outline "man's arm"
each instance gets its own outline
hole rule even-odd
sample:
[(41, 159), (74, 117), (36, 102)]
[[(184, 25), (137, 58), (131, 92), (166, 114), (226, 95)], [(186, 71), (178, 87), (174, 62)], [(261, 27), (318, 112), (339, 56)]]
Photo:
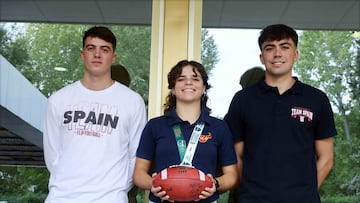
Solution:
[(329, 137), (331, 138), (320, 139), (315, 141), (315, 150), (317, 158), (317, 170), (318, 188), (319, 188), (328, 175), (331, 170), (333, 166), (333, 162), (334, 154), (333, 149), (334, 151), (333, 142), (333, 137)]
[(242, 178), (243, 161), (244, 142), (242, 141), (238, 141), (237, 143), (236, 141), (234, 145), (237, 158), (237, 162), (238, 178), (238, 183), (240, 183)]
[(237, 168), (235, 164), (232, 165), (224, 166), (222, 168), (223, 175), (219, 177), (215, 178), (218, 180), (219, 188), (216, 190), (220, 191), (225, 192), (230, 189), (234, 187), (237, 183), (237, 179), (238, 175), (237, 172)]
[(51, 99), (48, 99), (46, 108), (43, 135), (43, 143), (44, 157), (46, 166), (50, 173), (54, 173), (54, 167), (58, 164), (60, 155), (61, 154), (60, 150), (61, 140), (61, 136), (59, 132), (59, 123), (56, 113), (55, 104), (53, 104)]

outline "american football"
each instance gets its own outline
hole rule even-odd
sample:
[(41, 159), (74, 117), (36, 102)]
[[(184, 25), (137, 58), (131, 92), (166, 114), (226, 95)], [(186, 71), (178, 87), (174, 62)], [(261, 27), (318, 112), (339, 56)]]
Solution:
[(171, 200), (178, 201), (182, 202), (193, 201), (199, 198), (199, 196), (206, 186), (211, 188), (213, 186), (213, 182), (210, 177), (201, 171), (193, 167), (181, 166), (173, 166), (175, 167), (170, 167), (163, 170), (155, 176), (153, 178), (153, 186), (156, 187), (161, 186), (162, 188), (170, 198)]

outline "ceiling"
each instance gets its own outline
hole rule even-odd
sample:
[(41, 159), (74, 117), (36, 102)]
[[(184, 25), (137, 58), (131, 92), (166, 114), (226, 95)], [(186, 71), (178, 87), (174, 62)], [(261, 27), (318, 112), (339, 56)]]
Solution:
[[(278, 23), (285, 23), (297, 29), (346, 30), (360, 30), (360, 0), (203, 0), (203, 27), (208, 28), (250, 28), (259, 29), (269, 24)], [(151, 20), (152, 0), (0, 0), (0, 21), (15, 22), (37, 22), (60, 23), (79, 23), (102, 24), (118, 24), (151, 25)]]
[[(287, 24), (298, 30), (316, 29), (317, 30), (351, 30), (356, 31), (360, 30), (360, 0), (203, 0), (203, 21), (202, 23), (204, 28), (237, 28), (260, 29), (267, 25), (277, 23), (282, 23)], [(0, 22), (32, 22), (55, 23), (100, 24), (141, 25), (151, 25), (151, 20), (152, 0), (0, 0)], [(33, 128), (34, 135), (30, 136), (22, 131), (16, 132), (10, 130), (2, 124), (7, 122), (13, 117), (11, 121), (13, 126), (18, 126), (19, 129), (26, 129), (30, 126), (15, 115), (8, 114), (7, 109), (2, 109), (0, 118), (2, 119), (0, 123), (0, 165), (8, 164), (19, 165), (44, 165), (41, 140), (35, 140), (36, 134), (42, 133)]]

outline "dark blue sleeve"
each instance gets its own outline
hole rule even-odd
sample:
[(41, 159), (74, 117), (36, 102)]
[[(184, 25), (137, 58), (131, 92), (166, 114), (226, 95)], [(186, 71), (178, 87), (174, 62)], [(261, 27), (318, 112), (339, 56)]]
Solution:
[(155, 144), (154, 138), (152, 134), (151, 125), (152, 127), (152, 122), (149, 121), (146, 125), (142, 133), (137, 151), (136, 155), (138, 158), (142, 158), (148, 160), (154, 160)]
[(234, 96), (231, 102), (227, 113), (224, 118), (224, 119), (228, 126), (231, 132), (233, 139), (234, 142), (240, 141), (244, 141), (243, 122), (241, 118), (241, 108), (242, 104), (240, 92), (239, 92), (234, 95)]
[(219, 150), (219, 163), (221, 166), (225, 166), (235, 164), (237, 163), (236, 152), (235, 154), (234, 144), (230, 130), (225, 122), (221, 121), (222, 123), (221, 127), (222, 137), (222, 141)]
[(326, 93), (322, 93), (321, 96), (321, 109), (318, 123), (315, 129), (315, 139), (322, 139), (335, 136), (337, 133), (336, 127), (335, 125), (333, 112), (328, 97), (324, 94)]

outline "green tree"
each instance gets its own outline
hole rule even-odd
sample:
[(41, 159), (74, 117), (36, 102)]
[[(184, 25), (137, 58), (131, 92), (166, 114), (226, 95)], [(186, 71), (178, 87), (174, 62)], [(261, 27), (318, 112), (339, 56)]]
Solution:
[[(25, 67), (29, 65), (29, 60), (28, 47), (26, 42), (24, 38), (24, 35), (17, 26), (17, 24), (4, 24), (0, 24), (0, 54), (4, 56), (10, 63), (20, 71)], [(11, 33), (15, 33), (13, 34), (17, 37), (11, 37)], [(5, 28), (5, 25), (7, 25), (8, 28)]]
[(148, 102), (148, 97), (150, 57), (151, 35), (151, 28), (147, 26), (116, 26), (114, 25), (109, 28), (113, 31), (117, 38), (117, 52), (118, 56), (115, 63), (122, 64), (128, 71), (131, 77), (131, 81), (130, 88), (138, 92), (144, 98), (146, 105)]
[(354, 80), (354, 74), (358, 67), (356, 60), (356, 54), (358, 51), (352, 32), (342, 31), (304, 31), (300, 36), (299, 47), (300, 55), (294, 70), (304, 82), (324, 90), (327, 94), (335, 110), (335, 120), (338, 132), (338, 136), (335, 139), (335, 163), (332, 171), (320, 189), (320, 192), (323, 197), (332, 196), (357, 196), (360, 186), (359, 181), (360, 172), (359, 165), (360, 150), (359, 145), (360, 132), (359, 125), (359, 97), (355, 98), (351, 90), (351, 85)]
[(201, 56), (201, 61), (210, 77), (211, 70), (215, 68), (216, 65), (219, 61), (219, 56), (218, 52), (217, 47), (213, 38), (213, 36), (209, 35), (209, 31), (207, 29), (203, 29), (202, 32), (202, 37)]
[(351, 82), (350, 84), (352, 91), (353, 95), (353, 98), (360, 98), (360, 60), (360, 32), (354, 32), (354, 34), (353, 35), (356, 42), (355, 45), (357, 51), (356, 60), (356, 69), (352, 74)]
[(21, 193), (22, 191), (19, 190), (20, 187), (18, 186), (20, 185), (18, 179), (16, 178), (17, 176), (17, 171), (16, 167), (12, 167), (0, 166), (0, 186), (1, 184), (0, 190), (0, 194), (4, 195), (8, 195), (13, 194), (17, 192)]
[[(82, 25), (43, 24), (28, 24), (25, 37), (29, 46), (28, 52), (30, 53), (31, 65), (22, 70), (22, 72), (32, 84), (34, 84), (46, 97), (62, 87), (79, 79), (82, 75), (82, 69), (81, 60), (79, 56), (80, 50), (82, 46), (82, 33), (86, 26)], [(60, 67), (67, 71), (56, 71)]]
[(301, 35), (299, 45), (300, 57), (295, 67), (295, 72), (299, 74), (302, 80), (306, 83), (313, 85), (322, 89), (327, 93), (332, 104), (341, 115), (343, 119), (343, 125), (345, 130), (345, 134), (348, 140), (350, 140), (350, 132), (347, 115), (350, 110), (351, 112), (352, 104), (349, 99), (350, 94), (349, 87), (351, 75), (355, 68), (355, 62), (354, 39), (352, 36), (352, 32), (316, 31), (304, 31)]
[(48, 192), (47, 186), (48, 182), (49, 175), (45, 167), (25, 167), (21, 166), (17, 167), (13, 166), (0, 166), (0, 200), (6, 200), (18, 202), (36, 202), (40, 203), (44, 201), (44, 199)]
[(8, 55), (8, 53), (7, 52), (9, 44), (10, 38), (9, 40), (8, 32), (4, 27), (4, 25), (2, 24), (0, 24), (0, 54), (4, 56), (6, 59)]

